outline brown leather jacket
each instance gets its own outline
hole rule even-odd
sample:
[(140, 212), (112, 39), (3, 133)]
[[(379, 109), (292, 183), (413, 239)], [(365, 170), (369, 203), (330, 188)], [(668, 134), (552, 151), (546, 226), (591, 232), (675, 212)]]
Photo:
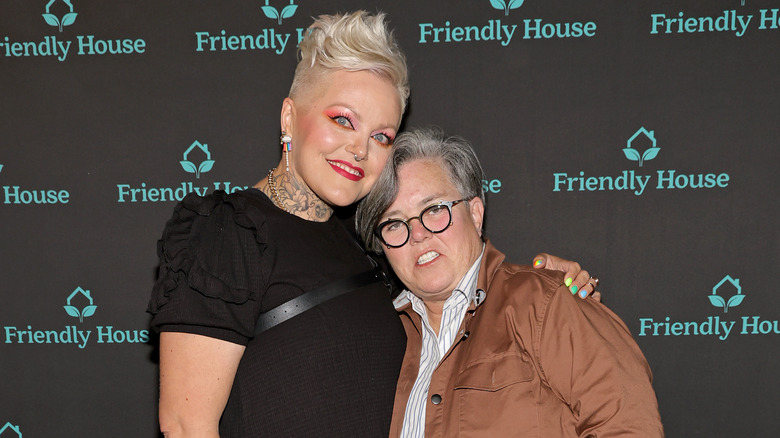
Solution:
[[(472, 302), (468, 310), (458, 338), (433, 374), (427, 403), (425, 437), (479, 436), (484, 437), (663, 437), (663, 432), (649, 366), (626, 326), (613, 312), (594, 300), (574, 297), (563, 284), (562, 273), (503, 263), (504, 256), (488, 242), (479, 272), (478, 287), (486, 292), (485, 300), (478, 305)], [(398, 310), (408, 336), (406, 352), (397, 388), (390, 437), (400, 436), (406, 403), (418, 372), (421, 346), (420, 317), (406, 300)]]

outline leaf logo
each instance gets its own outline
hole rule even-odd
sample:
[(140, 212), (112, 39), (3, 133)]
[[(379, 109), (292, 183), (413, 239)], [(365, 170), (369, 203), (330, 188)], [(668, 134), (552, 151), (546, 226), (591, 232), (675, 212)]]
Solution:
[[(89, 290), (85, 290), (78, 286), (70, 295), (67, 299), (67, 304), (64, 308), (68, 314), (70, 316), (79, 318), (79, 322), (83, 322), (83, 318), (94, 315), (97, 307), (94, 303)], [(79, 294), (82, 295), (88, 299), (89, 304), (80, 310), (71, 303), (72, 299)]]
[[(712, 293), (709, 297), (711, 304), (716, 307), (721, 307), (724, 309), (724, 313), (727, 313), (729, 308), (737, 306), (741, 304), (745, 297), (742, 293), (739, 283), (739, 279), (733, 279), (731, 276), (727, 275), (713, 288)], [(731, 283), (736, 290), (736, 294), (727, 300), (717, 294), (718, 289), (726, 283), (727, 281)]]
[[(202, 144), (196, 140), (185, 152), (183, 155), (183, 159), (180, 163), (182, 167), (186, 172), (195, 174), (199, 180), (201, 173), (205, 173), (211, 170), (215, 162), (211, 157), (207, 144)], [(206, 159), (197, 166), (192, 162), (188, 160), (188, 156), (192, 150), (197, 147), (206, 154)]]
[[(627, 142), (627, 146), (623, 150), (624, 153), (627, 159), (631, 161), (637, 161), (640, 168), (645, 161), (654, 159), (660, 151), (660, 147), (656, 146), (657, 142), (654, 136), (654, 131), (648, 131), (642, 126)], [(642, 134), (652, 142), (652, 146), (644, 151), (641, 155), (637, 149), (632, 147), (632, 143)]]
[(292, 17), (295, 13), (298, 6), (294, 4), (294, 0), (290, 0), (290, 4), (284, 7), (280, 12), (274, 7), (269, 5), (269, 0), (265, 0), (265, 6), (260, 7), (268, 19), (269, 18), (278, 20), (278, 24), (281, 25), (284, 18), (288, 18)]
[(525, 0), (507, 0), (509, 1), (501, 0), (490, 0), (491, 6), (496, 9), (500, 10), (504, 10), (506, 16), (508, 16), (511, 9), (516, 9), (522, 6)]
[(72, 25), (75, 21), (78, 14), (74, 12), (74, 8), (70, 0), (63, 0), (65, 4), (69, 7), (70, 11), (71, 12), (67, 13), (60, 19), (55, 15), (50, 12), (50, 8), (57, 0), (50, 0), (46, 6), (46, 13), (42, 15), (45, 21), (51, 26), (58, 27), (59, 31), (62, 32), (64, 26)]

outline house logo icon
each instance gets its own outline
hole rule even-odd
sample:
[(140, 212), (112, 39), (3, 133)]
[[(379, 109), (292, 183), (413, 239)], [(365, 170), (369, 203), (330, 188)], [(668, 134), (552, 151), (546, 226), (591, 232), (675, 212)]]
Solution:
[(525, 0), (490, 0), (491, 5), (494, 9), (503, 10), (506, 16), (508, 16), (511, 9), (516, 9), (522, 6)]
[[(709, 297), (711, 304), (716, 307), (720, 307), (724, 309), (724, 313), (727, 313), (729, 308), (737, 306), (741, 304), (745, 297), (742, 293), (741, 287), (739, 283), (739, 279), (733, 279), (730, 275), (726, 275), (718, 284), (713, 287), (712, 293)], [(732, 294), (732, 296), (727, 300), (720, 295)]]
[(0, 438), (16, 438), (14, 437), (22, 438), (22, 434), (18, 425), (14, 426), (8, 421), (0, 430)]
[(58, 27), (59, 31), (62, 32), (64, 26), (72, 25), (75, 21), (78, 14), (74, 12), (74, 7), (70, 0), (62, 0), (69, 8), (69, 12), (65, 14), (60, 18), (51, 12), (51, 6), (56, 3), (57, 0), (50, 0), (45, 7), (46, 13), (42, 15), (47, 24), (51, 26)]
[[(183, 159), (180, 163), (182, 167), (186, 172), (195, 174), (196, 178), (200, 178), (201, 173), (207, 172), (211, 170), (215, 162), (214, 160), (211, 160), (211, 155), (207, 144), (202, 144), (196, 140), (192, 144), (183, 154)], [(189, 158), (190, 153), (197, 148), (205, 154), (205, 160), (201, 161), (199, 165), (196, 166)]]
[(279, 25), (283, 24), (282, 23), (283, 19), (292, 17), (295, 13), (297, 9), (298, 5), (294, 5), (294, 0), (290, 0), (290, 4), (283, 7), (281, 11), (279, 11), (273, 6), (269, 6), (269, 0), (265, 0), (265, 6), (260, 7), (264, 13), (268, 18), (277, 20)]
[[(83, 322), (83, 318), (94, 315), (97, 307), (94, 303), (89, 290), (85, 290), (78, 286), (69, 296), (67, 299), (67, 304), (64, 308), (68, 314), (70, 316), (79, 318), (79, 322)], [(80, 295), (87, 299), (89, 304), (82, 308), (81, 310), (72, 304), (72, 299)]]
[[(636, 133), (632, 135), (627, 142), (626, 148), (622, 149), (627, 159), (631, 161), (638, 161), (640, 168), (643, 164), (646, 161), (654, 159), (660, 151), (660, 147), (657, 147), (657, 142), (654, 136), (654, 131), (648, 131), (642, 126)], [(640, 154), (636, 145), (643, 142), (648, 142), (649, 146)]]

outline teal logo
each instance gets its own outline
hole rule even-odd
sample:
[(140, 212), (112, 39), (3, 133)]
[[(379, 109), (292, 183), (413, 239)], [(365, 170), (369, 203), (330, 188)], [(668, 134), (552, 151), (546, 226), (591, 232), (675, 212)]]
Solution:
[[(214, 160), (211, 160), (211, 155), (207, 144), (202, 144), (196, 140), (183, 154), (183, 159), (180, 163), (182, 167), (186, 172), (195, 174), (199, 180), (201, 173), (205, 173), (211, 170), (215, 162)], [(191, 152), (197, 148), (205, 154), (206, 159), (200, 162), (200, 164), (196, 166), (188, 157)]]
[(57, 1), (55, 0), (50, 0), (46, 6), (46, 13), (42, 15), (48, 25), (58, 27), (60, 32), (64, 31), (62, 27), (72, 25), (75, 21), (78, 14), (74, 12), (74, 8), (70, 0), (63, 0), (65, 4), (69, 7), (70, 12), (63, 15), (61, 19), (55, 15), (51, 13), (50, 9), (52, 5)]
[(271, 19), (277, 19), (280, 26), (283, 19), (292, 17), (295, 13), (298, 6), (294, 4), (294, 0), (290, 0), (290, 4), (284, 7), (279, 11), (274, 7), (269, 5), (269, 0), (265, 0), (265, 6), (260, 7), (266, 16)]
[(0, 429), (0, 437), (5, 438), (10, 438), (15, 437), (22, 438), (22, 434), (18, 425), (16, 426), (12, 425), (9, 421)]
[[(709, 296), (710, 301), (713, 306), (723, 308), (725, 313), (727, 313), (729, 308), (737, 306), (741, 304), (745, 297), (742, 293), (740, 284), (739, 283), (739, 279), (735, 279), (728, 275), (726, 275), (712, 290), (712, 295)], [(728, 301), (718, 294), (718, 290), (732, 288), (736, 293), (731, 296)], [(722, 290), (721, 294), (728, 293)], [(729, 283), (731, 287), (728, 286)]]
[[(646, 161), (654, 159), (660, 151), (660, 147), (657, 147), (656, 139), (654, 136), (654, 131), (648, 131), (642, 126), (627, 142), (627, 146), (623, 150), (624, 153), (627, 159), (631, 161), (637, 161), (641, 168), (643, 164)], [(650, 146), (641, 155), (638, 150), (634, 145), (635, 142), (641, 141), (640, 136), (650, 141)]]
[[(79, 322), (83, 322), (83, 318), (94, 315), (97, 307), (94, 303), (89, 290), (85, 290), (78, 286), (70, 295), (67, 299), (67, 304), (64, 308), (68, 314), (70, 316), (79, 318)], [(72, 305), (72, 300), (80, 294), (88, 300), (89, 304), (80, 310), (76, 306)]]
[(508, 16), (511, 9), (516, 9), (522, 6), (525, 0), (490, 0), (491, 6), (496, 9), (505, 11), (505, 16)]
[(0, 164), (0, 174), (2, 172), (3, 166), (4, 165)]

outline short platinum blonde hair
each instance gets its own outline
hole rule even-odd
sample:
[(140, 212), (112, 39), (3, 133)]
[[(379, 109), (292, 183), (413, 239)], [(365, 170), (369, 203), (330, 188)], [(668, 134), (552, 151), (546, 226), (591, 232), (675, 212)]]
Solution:
[(315, 20), (299, 45), (298, 52), (299, 60), (289, 94), (293, 98), (320, 75), (335, 70), (360, 71), (368, 71), (388, 80), (397, 89), (403, 114), (409, 94), (408, 72), (405, 57), (395, 39), (392, 32), (387, 26), (384, 12), (373, 15), (365, 11), (357, 11), (349, 14), (323, 15)]
[(482, 182), (485, 178), (483, 169), (470, 143), (461, 137), (448, 135), (436, 128), (413, 129), (399, 134), (393, 145), (391, 154), (374, 186), (368, 195), (359, 203), (356, 213), (356, 231), (368, 250), (378, 253), (383, 251), (381, 242), (373, 233), (384, 213), (397, 198), (399, 190), (398, 172), (403, 165), (418, 160), (431, 160), (439, 163), (462, 198), (470, 200), (478, 196), (485, 204), (485, 197)]

